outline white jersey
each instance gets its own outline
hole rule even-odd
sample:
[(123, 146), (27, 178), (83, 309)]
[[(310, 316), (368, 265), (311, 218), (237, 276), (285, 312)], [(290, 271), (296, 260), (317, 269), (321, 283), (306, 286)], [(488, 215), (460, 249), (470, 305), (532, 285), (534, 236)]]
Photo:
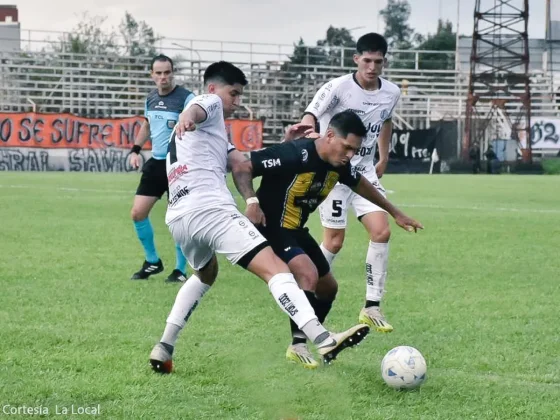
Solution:
[(228, 188), (226, 182), (228, 152), (235, 148), (229, 143), (224, 120), (223, 105), (219, 96), (211, 94), (197, 96), (191, 100), (185, 109), (195, 106), (200, 106), (205, 110), (207, 117), (203, 122), (197, 125), (196, 130), (185, 133), (180, 139), (173, 134), (169, 146), (169, 151), (166, 158), (166, 165), (169, 188), (169, 199), (165, 222), (168, 224), (187, 213), (197, 210), (230, 204), (235, 205), (235, 201)]
[(359, 115), (367, 129), (367, 137), (363, 139), (362, 146), (358, 153), (351, 159), (351, 164), (371, 182), (377, 180), (374, 164), (374, 155), (378, 137), (384, 122), (392, 117), (393, 111), (400, 99), (400, 91), (399, 87), (383, 78), (379, 78), (380, 86), (378, 90), (364, 90), (358, 83), (354, 74), (348, 74), (334, 79), (322, 86), (316, 94), (311, 104), (307, 107), (306, 112), (315, 116), (319, 122), (321, 134), (324, 134), (332, 117), (339, 112), (350, 110)]

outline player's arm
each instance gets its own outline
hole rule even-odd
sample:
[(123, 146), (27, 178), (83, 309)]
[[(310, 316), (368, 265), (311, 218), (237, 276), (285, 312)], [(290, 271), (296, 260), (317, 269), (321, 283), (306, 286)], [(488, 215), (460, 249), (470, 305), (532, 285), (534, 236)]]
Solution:
[(378, 139), (379, 160), (376, 164), (375, 167), (378, 178), (382, 177), (386, 169), (388, 163), (389, 155), (389, 151), (390, 141), (392, 133), (392, 119), (384, 120)]
[(353, 191), (364, 198), (388, 212), (394, 219), (397, 224), (402, 228), (410, 232), (412, 231), (416, 232), (419, 229), (423, 229), (422, 224), (407, 216), (382, 195), (365, 177), (360, 177), (358, 184), (352, 187)]
[(392, 116), (395, 109), (399, 101), (400, 97), (400, 89), (394, 97), (393, 104), (389, 112), (388, 118), (384, 122), (381, 129), (378, 139), (379, 156), (379, 160), (375, 167), (378, 178), (382, 177), (386, 169), (388, 162), (390, 145), (392, 133)]
[(178, 123), (175, 127), (175, 131), (179, 139), (188, 131), (194, 131), (197, 124), (201, 124), (218, 115), (223, 119), (223, 113), (221, 99), (216, 95), (200, 95), (190, 100), (187, 108), (180, 114)]
[(140, 158), (139, 156), (143, 146), (147, 142), (150, 137), (150, 124), (148, 119), (147, 110), (147, 100), (145, 106), (145, 118), (142, 124), (138, 134), (135, 139), (134, 144), (131, 151), (131, 156), (130, 163), (133, 168), (139, 168), (140, 164)]
[(293, 174), (300, 163), (300, 157), (295, 147), (289, 143), (273, 146), (259, 151), (253, 152), (248, 157), (237, 151), (229, 153), (228, 158), (228, 163), (232, 168), (233, 179), (237, 189), (247, 204), (246, 215), (254, 224), (265, 224), (264, 214), (261, 209), (253, 185), (253, 178), (267, 174), (274, 175), (284, 174), (288, 173)]
[(417, 229), (423, 229), (423, 226), (418, 222), (408, 217), (388, 200), (364, 177), (353, 169), (349, 163), (341, 171), (339, 181), (348, 186), (356, 193), (389, 213), (395, 220), (395, 221), (399, 226), (408, 231), (417, 231)]
[(228, 153), (228, 164), (231, 168), (234, 182), (237, 189), (245, 201), (247, 206), (245, 213), (247, 217), (253, 224), (266, 226), (266, 220), (263, 212), (261, 208), (253, 186), (253, 168), (251, 158), (235, 149)]
[[(318, 137), (316, 130), (317, 122), (328, 109), (331, 104), (337, 101), (337, 92), (336, 87), (333, 87), (333, 82), (328, 82), (319, 89), (311, 102), (306, 109), (303, 116), (300, 124), (307, 126), (310, 126), (314, 129), (305, 135), (309, 137), (314, 138)], [(290, 138), (286, 137), (283, 141), (290, 141)]]

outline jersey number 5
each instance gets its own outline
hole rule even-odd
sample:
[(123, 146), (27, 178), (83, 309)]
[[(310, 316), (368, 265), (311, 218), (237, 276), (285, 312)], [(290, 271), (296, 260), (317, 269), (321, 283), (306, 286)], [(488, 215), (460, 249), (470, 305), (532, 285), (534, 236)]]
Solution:
[(333, 200), (332, 204), (333, 210), (332, 216), (335, 217), (340, 217), (342, 214), (342, 200)]

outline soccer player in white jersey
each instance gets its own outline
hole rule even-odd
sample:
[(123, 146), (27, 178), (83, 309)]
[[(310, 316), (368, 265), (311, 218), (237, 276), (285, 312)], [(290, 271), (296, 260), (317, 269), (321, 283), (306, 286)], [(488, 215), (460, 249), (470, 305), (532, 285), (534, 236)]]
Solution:
[[(385, 196), (385, 191), (379, 181), (386, 168), (388, 160), (390, 138), (392, 133), (392, 117), (393, 111), (400, 97), (400, 89), (394, 84), (380, 77), (385, 64), (388, 45), (383, 36), (375, 33), (367, 33), (358, 40), (354, 61), (357, 65), (357, 72), (334, 79), (321, 87), (308, 107), (302, 120), (303, 124), (319, 125), (321, 134), (327, 130), (328, 124), (333, 115), (345, 110), (351, 110), (360, 116), (367, 129), (367, 134), (358, 153), (351, 160), (352, 165)], [(330, 265), (343, 246), (349, 206), (353, 208), (354, 212), (369, 234), (370, 239), (366, 257), (366, 303), (359, 315), (359, 320), (380, 332), (391, 332), (394, 328), (386, 320), (379, 306), (384, 293), (389, 251), (390, 227), (387, 212), (358, 195), (347, 186), (338, 184), (321, 205), (319, 209), (324, 232), (321, 248)], [(374, 158), (376, 144), (379, 150), (379, 160), (375, 165)]]
[[(267, 242), (257, 229), (238, 209), (226, 183), (228, 152), (234, 149), (228, 141), (224, 119), (232, 114), (239, 105), (242, 92), (247, 81), (242, 71), (230, 63), (222, 61), (211, 65), (205, 70), (204, 81), (207, 94), (195, 97), (183, 112), (186, 132), (180, 136), (172, 135), (167, 156), (167, 173), (169, 185), (169, 201), (166, 216), (166, 222), (175, 240), (180, 246), (194, 272), (179, 290), (160, 342), (154, 347), (150, 355), (150, 362), (154, 370), (161, 373), (170, 373), (173, 367), (172, 355), (178, 335), (206, 292), (217, 278), (218, 267), (216, 253), (223, 254), (233, 264), (238, 264), (264, 280), (277, 303), (317, 347), (319, 353), (325, 362), (333, 360), (341, 350), (358, 344), (370, 330), (366, 324), (357, 325), (342, 333), (334, 334), (327, 331), (318, 321), (317, 317), (304, 293), (298, 286), (286, 263), (276, 256)], [(247, 199), (248, 206), (259, 203), (255, 196)]]

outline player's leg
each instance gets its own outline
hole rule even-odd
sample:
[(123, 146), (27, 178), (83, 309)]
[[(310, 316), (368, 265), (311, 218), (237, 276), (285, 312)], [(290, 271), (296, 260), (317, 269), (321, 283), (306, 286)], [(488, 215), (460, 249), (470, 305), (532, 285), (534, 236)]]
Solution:
[[(165, 193), (169, 197), (168, 183), (165, 160), (155, 160), (155, 170), (153, 176), (153, 194), (156, 194), (160, 199)], [(187, 261), (179, 243), (175, 242), (176, 265), (172, 272), (168, 276), (165, 281), (169, 283), (182, 283), (186, 281), (186, 267)]]
[(353, 193), (347, 186), (343, 185), (337, 184), (320, 206), (319, 209), (321, 221), (323, 228), (323, 241), (320, 247), (328, 263), (331, 267), (336, 256), (342, 248), (345, 237), (345, 231), (347, 223), (347, 215), (349, 199)]
[(157, 173), (161, 171), (160, 164), (152, 158), (145, 163), (142, 169), (142, 175), (136, 193), (131, 211), (131, 215), (137, 236), (145, 252), (145, 260), (140, 270), (132, 275), (132, 279), (139, 280), (147, 279), (151, 275), (159, 273), (164, 269), (163, 264), (157, 253), (155, 245), (153, 228), (149, 218), (149, 215), (154, 205), (162, 195), (160, 178)]
[[(317, 316), (319, 322), (323, 324), (332, 306), (337, 294), (338, 285), (330, 272), (330, 268), (318, 244), (307, 231), (297, 231), (292, 234), (297, 238), (297, 242), (305, 254), (299, 255), (288, 262), (289, 269), (294, 275), (299, 285), (303, 289)], [(317, 363), (312, 357), (307, 346), (306, 337), (291, 319), (292, 344), (288, 347), (286, 354), (287, 359), (300, 363), (307, 368), (315, 367)], [(285, 261), (282, 255), (278, 255)]]
[[(259, 277), (267, 283), (270, 291), (278, 305), (298, 326), (317, 347), (325, 363), (335, 359), (340, 351), (358, 344), (369, 331), (369, 327), (359, 324), (342, 333), (334, 334), (327, 331), (318, 320), (316, 315), (304, 292), (299, 288), (295, 279), (288, 267), (273, 251), (264, 238), (246, 217), (237, 212), (234, 219), (231, 214), (233, 210), (226, 212), (220, 227), (220, 239), (214, 242), (216, 252), (225, 254), (229, 261), (238, 264)], [(218, 216), (212, 219), (217, 220)]]
[[(304, 292), (318, 319), (322, 323), (319, 313), (319, 303), (315, 296), (315, 290), (317, 285), (318, 277), (317, 269), (309, 257), (305, 254), (301, 248), (297, 248), (298, 254), (292, 258), (286, 259), (284, 255), (278, 255), (282, 260), (287, 263), (299, 286)], [(294, 320), (290, 318), (289, 322), (292, 340), (286, 352), (286, 358), (291, 361), (302, 364), (302, 366), (309, 369), (314, 369), (320, 365), (314, 358), (307, 345), (307, 338), (304, 332), (300, 330)]]
[[(380, 308), (380, 304), (384, 294), (389, 254), (389, 242), (391, 233), (388, 215), (385, 211), (359, 196), (357, 196), (351, 201), (353, 206), (359, 219), (366, 229), (369, 235), (370, 239), (366, 255), (365, 268), (366, 290), (366, 300), (365, 305), (360, 314), (359, 318), (360, 322), (366, 323), (379, 332), (389, 332), (393, 331), (392, 325), (388, 323)], [(379, 191), (384, 193), (382, 186)]]
[(181, 283), (186, 281), (186, 264), (187, 262), (179, 244), (175, 244), (176, 264), (174, 269), (167, 278), (166, 281), (167, 282)]
[(175, 241), (182, 244), (182, 249), (187, 256), (191, 265), (194, 269), (194, 273), (184, 283), (177, 294), (174, 304), (166, 321), (166, 326), (160, 342), (154, 347), (150, 356), (150, 362), (154, 370), (161, 373), (170, 373), (172, 369), (172, 356), (179, 333), (183, 329), (205, 294), (213, 284), (218, 274), (218, 264), (215, 254), (209, 246), (200, 244), (189, 235), (189, 217), (184, 217), (170, 224), (170, 230)]
[(159, 198), (140, 195), (136, 195), (134, 199), (131, 214), (137, 236), (144, 250), (145, 255), (145, 259), (140, 270), (133, 274), (131, 279), (136, 280), (142, 280), (147, 279), (151, 275), (162, 272), (164, 268), (161, 260), (158, 255), (155, 245), (153, 228), (149, 217), (149, 213)]

